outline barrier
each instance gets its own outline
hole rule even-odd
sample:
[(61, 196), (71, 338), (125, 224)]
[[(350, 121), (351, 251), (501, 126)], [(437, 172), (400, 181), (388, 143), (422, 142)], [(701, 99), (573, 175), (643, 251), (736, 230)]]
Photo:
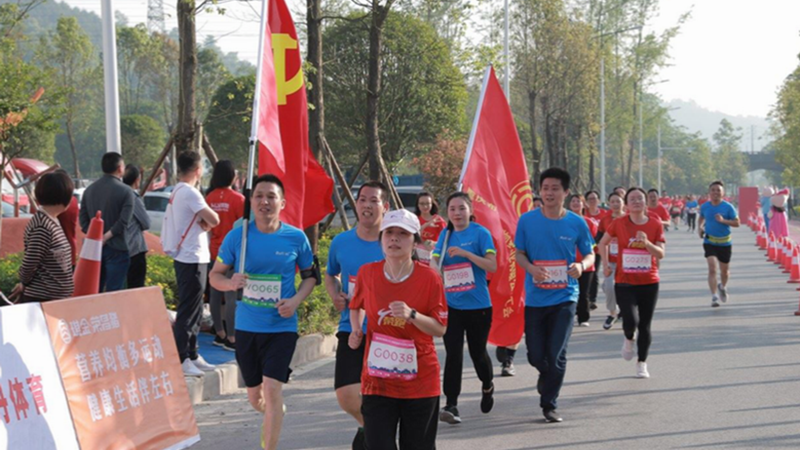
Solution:
[(101, 217), (101, 212), (97, 211), (96, 216), (91, 220), (89, 229), (86, 237), (83, 242), (80, 254), (80, 258), (77, 264), (74, 276), (74, 287), (73, 297), (95, 294), (99, 293), (102, 254), (104, 222)]

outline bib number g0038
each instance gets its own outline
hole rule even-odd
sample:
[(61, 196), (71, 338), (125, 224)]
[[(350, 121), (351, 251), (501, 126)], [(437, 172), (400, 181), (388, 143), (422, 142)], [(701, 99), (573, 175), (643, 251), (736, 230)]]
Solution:
[(412, 340), (396, 338), (373, 332), (367, 362), (369, 375), (378, 378), (396, 379), (407, 381), (415, 379), (418, 372), (416, 347)]

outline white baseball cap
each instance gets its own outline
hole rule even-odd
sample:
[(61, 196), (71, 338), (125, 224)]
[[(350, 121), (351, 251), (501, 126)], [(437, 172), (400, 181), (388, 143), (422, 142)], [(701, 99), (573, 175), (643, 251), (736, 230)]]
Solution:
[(413, 234), (419, 233), (420, 229), (420, 225), (418, 217), (411, 212), (405, 209), (388, 211), (383, 217), (380, 230), (383, 231), (391, 227), (399, 227)]

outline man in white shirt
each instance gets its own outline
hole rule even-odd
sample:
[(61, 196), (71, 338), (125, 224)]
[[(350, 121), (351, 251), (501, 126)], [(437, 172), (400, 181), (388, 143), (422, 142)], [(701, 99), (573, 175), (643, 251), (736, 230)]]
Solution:
[(202, 194), (195, 186), (201, 178), (203, 169), (200, 155), (195, 152), (183, 152), (176, 158), (179, 174), (179, 183), (175, 186), (165, 215), (162, 233), (162, 241), (166, 250), (174, 256), (174, 265), (178, 289), (178, 303), (176, 320), (173, 329), (176, 343), (184, 374), (190, 376), (202, 376), (202, 371), (214, 370), (214, 366), (207, 363), (198, 353), (197, 337), (199, 333), (202, 314), (203, 299), (210, 260), (209, 239), (207, 231), (219, 224), (219, 217), (207, 204)]

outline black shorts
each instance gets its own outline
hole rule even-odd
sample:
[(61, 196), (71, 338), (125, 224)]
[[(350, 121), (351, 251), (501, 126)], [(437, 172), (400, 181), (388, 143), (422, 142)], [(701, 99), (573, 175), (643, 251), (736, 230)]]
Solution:
[(336, 356), (334, 385), (335, 389), (354, 384), (360, 384), (363, 365), (366, 339), (362, 339), (361, 346), (356, 350), (351, 349), (348, 344), (350, 332), (340, 332), (336, 334), (338, 341)]
[(297, 333), (291, 332), (267, 333), (258, 333), (236, 330), (235, 334), (236, 340), (236, 359), (247, 387), (256, 387), (262, 384), (263, 377), (271, 378), (284, 383), (288, 382), (291, 371), (289, 367), (294, 353), (298, 337)]
[(681, 216), (681, 213), (674, 213), (674, 212), (670, 214), (672, 219), (677, 218)]
[(712, 256), (717, 258), (719, 262), (726, 264), (730, 263), (731, 258), (732, 254), (732, 246), (720, 246), (704, 243), (703, 246), (705, 253), (705, 258), (712, 257)]

